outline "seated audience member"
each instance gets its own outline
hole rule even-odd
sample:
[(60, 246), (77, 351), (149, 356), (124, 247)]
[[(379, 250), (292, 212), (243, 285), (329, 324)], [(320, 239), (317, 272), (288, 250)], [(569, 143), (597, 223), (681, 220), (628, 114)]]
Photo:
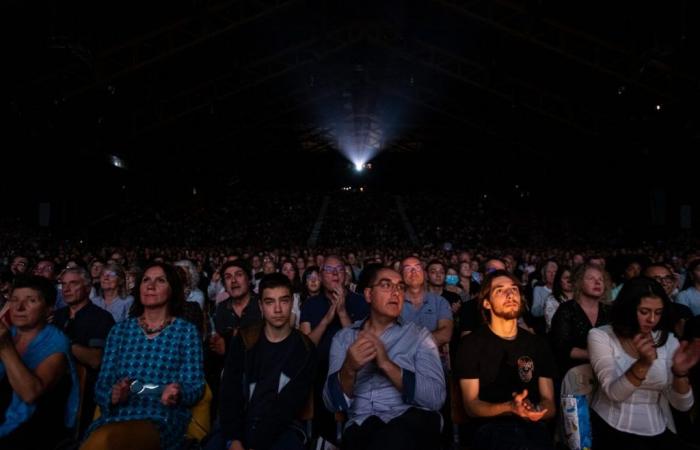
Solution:
[(573, 299), (574, 291), (572, 280), (572, 271), (570, 267), (562, 264), (558, 269), (553, 282), (551, 294), (547, 298), (545, 304), (544, 315), (546, 323), (546, 331), (549, 332), (551, 327), (552, 318), (561, 304), (565, 302)]
[(217, 355), (224, 356), (227, 352), (227, 345), (231, 337), (237, 334), (240, 329), (259, 322), (262, 319), (258, 303), (254, 300), (251, 288), (248, 265), (242, 260), (237, 259), (223, 264), (220, 270), (220, 277), (223, 281), (226, 290), (229, 295), (228, 299), (220, 303), (216, 307), (214, 318), (216, 332), (210, 340), (210, 347)]
[(691, 261), (688, 265), (686, 275), (686, 279), (682, 289), (679, 293), (676, 299), (677, 303), (684, 305), (690, 308), (694, 316), (700, 315), (700, 258)]
[(63, 331), (70, 341), (71, 353), (76, 360), (87, 368), (87, 372), (82, 409), (83, 413), (80, 419), (81, 429), (92, 421), (95, 405), (93, 399), (94, 386), (101, 363), (104, 347), (109, 333), (115, 322), (111, 314), (90, 302), (91, 278), (86, 269), (79, 268), (66, 269), (61, 276), (61, 280), (64, 299), (67, 305), (55, 311), (54, 316), (54, 325)]
[(452, 337), (453, 323), (452, 311), (450, 305), (446, 299), (435, 293), (427, 290), (425, 280), (425, 272), (419, 259), (415, 257), (408, 257), (401, 262), (401, 270), (403, 281), (407, 288), (401, 314), (403, 321), (412, 322), (425, 327), (430, 331), (439, 348), (448, 343)]
[(355, 321), (366, 318), (368, 311), (368, 307), (362, 296), (348, 290), (344, 287), (346, 275), (345, 266), (339, 257), (332, 255), (324, 256), (318, 255), (322, 261), (321, 270), (321, 291), (318, 295), (308, 298), (302, 306), (300, 324), (300, 330), (307, 335), (317, 347), (318, 365), (314, 391), (315, 395), (314, 431), (330, 441), (335, 437), (335, 425), (333, 416), (324, 410), (321, 394), (327, 372), (331, 342), (334, 335), (340, 330), (351, 325)]
[(672, 333), (671, 304), (667, 294), (656, 281), (646, 278), (638, 278), (626, 281), (611, 310), (611, 324), (589, 331), (588, 344), (591, 364), (599, 382), (599, 386), (591, 403), (591, 415), (594, 449), (628, 448), (638, 450), (687, 449), (698, 448), (685, 443), (676, 435), (673, 421), (668, 404), (681, 411), (688, 411), (693, 406), (693, 394), (688, 380), (689, 370), (700, 360), (700, 342), (679, 342)]
[(643, 275), (647, 277), (655, 280), (661, 285), (671, 301), (671, 316), (673, 323), (673, 330), (676, 336), (680, 338), (684, 336), (685, 323), (689, 320), (693, 318), (693, 314), (689, 307), (674, 301), (673, 295), (676, 289), (677, 279), (671, 270), (666, 264), (656, 263), (648, 266), (643, 270)]
[(95, 398), (102, 414), (87, 431), (87, 438), (82, 447), (83, 450), (140, 449), (153, 449), (176, 450), (182, 445), (186, 429), (191, 417), (190, 408), (198, 402), (204, 391), (204, 379), (202, 367), (202, 346), (195, 326), (179, 317), (184, 303), (184, 288), (175, 267), (162, 263), (153, 263), (147, 267), (138, 283), (139, 289), (133, 310), (134, 316), (114, 326), (108, 338), (95, 391)]
[(316, 359), (315, 348), (307, 336), (292, 327), (290, 320), (293, 300), (292, 283), (284, 274), (274, 273), (263, 276), (259, 284), (260, 298), (259, 302), (265, 322), (244, 329), (232, 338), (223, 375), (220, 405), (221, 438), (211, 440), (206, 449), (213, 450), (242, 450), (246, 449), (265, 450), (289, 450), (302, 449), (307, 439), (302, 424), (294, 419), (307, 402), (312, 387)]
[(126, 275), (124, 269), (117, 264), (112, 262), (105, 265), (100, 277), (100, 288), (97, 296), (91, 299), (93, 303), (112, 314), (114, 320), (118, 323), (127, 319), (129, 315), (129, 311), (133, 302), (133, 297), (128, 296), (126, 290)]
[(376, 272), (364, 294), (370, 306), (369, 319), (358, 321), (337, 333), (332, 342), (328, 375), (324, 391), (324, 400), (328, 408), (334, 411), (345, 411), (348, 419), (343, 437), (343, 448), (351, 450), (360, 449), (432, 449), (440, 447), (440, 410), (446, 395), (444, 376), (435, 341), (425, 328), (402, 319), (401, 314), (406, 288), (398, 272), (384, 267)]
[(0, 449), (52, 449), (69, 435), (69, 429), (74, 426), (78, 407), (78, 392), (77, 381), (70, 357), (70, 347), (68, 339), (54, 326), (46, 323), (55, 301), (56, 293), (54, 283), (42, 277), (18, 275), (10, 296), (9, 311), (12, 327), (8, 328), (0, 320)]
[(610, 289), (610, 281), (606, 271), (599, 266), (590, 264), (585, 264), (578, 269), (574, 275), (574, 299), (561, 304), (553, 316), (550, 332), (550, 337), (559, 371), (562, 376), (572, 367), (589, 362), (587, 343), (588, 330), (607, 324), (609, 320), (609, 306), (603, 302), (608, 298)]
[(475, 419), (472, 447), (479, 450), (502, 449), (553, 449), (553, 442), (544, 421), (555, 416), (553, 380), (555, 373), (553, 357), (545, 340), (518, 327), (518, 319), (525, 307), (520, 291), (519, 280), (505, 270), (498, 270), (485, 276), (479, 296), (480, 308), (487, 325), (477, 329), (463, 338), (457, 358), (456, 368), (466, 412)]

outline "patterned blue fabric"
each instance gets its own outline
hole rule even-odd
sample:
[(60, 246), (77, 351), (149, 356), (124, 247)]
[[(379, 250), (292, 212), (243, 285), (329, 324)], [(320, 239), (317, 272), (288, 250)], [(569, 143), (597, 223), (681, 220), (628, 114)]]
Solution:
[[(160, 430), (161, 448), (168, 450), (175, 450), (181, 446), (186, 429), (191, 417), (190, 409), (202, 396), (204, 389), (204, 380), (202, 356), (202, 348), (196, 328), (188, 322), (178, 318), (155, 338), (148, 339), (138, 324), (137, 319), (133, 318), (115, 325), (110, 332), (104, 352), (103, 360), (95, 390), (95, 398), (102, 414), (90, 427), (87, 434), (103, 424), (133, 420), (151, 420), (158, 424)], [(176, 407), (167, 407), (160, 402), (160, 395), (146, 394), (138, 395), (130, 394), (127, 402), (119, 405), (111, 405), (111, 389), (114, 384), (125, 377), (147, 383), (162, 385), (177, 382), (181, 387), (181, 401)]]

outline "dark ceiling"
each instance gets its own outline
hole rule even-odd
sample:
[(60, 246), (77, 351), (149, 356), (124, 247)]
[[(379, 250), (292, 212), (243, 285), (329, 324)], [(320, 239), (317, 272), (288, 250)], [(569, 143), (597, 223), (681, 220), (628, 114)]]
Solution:
[[(432, 185), (433, 180), (481, 184), (506, 182), (600, 184), (602, 179), (620, 188), (638, 177), (644, 186), (669, 183), (681, 191), (691, 171), (679, 155), (697, 149), (700, 133), (697, 103), (700, 89), (699, 3), (690, 1), (639, 2), (526, 0), (472, 1), (448, 0), (380, 1), (263, 0), (123, 1), (5, 1), (1, 7), (9, 103), (5, 111), (16, 161), (42, 166), (41, 177), (53, 185), (84, 186), (86, 182), (124, 182), (151, 177), (165, 183), (210, 183), (213, 188), (242, 181), (278, 185), (316, 185), (330, 187), (355, 180), (339, 151), (382, 151), (373, 160), (384, 184)], [(128, 166), (128, 172), (109, 168), (108, 154), (120, 156)]]

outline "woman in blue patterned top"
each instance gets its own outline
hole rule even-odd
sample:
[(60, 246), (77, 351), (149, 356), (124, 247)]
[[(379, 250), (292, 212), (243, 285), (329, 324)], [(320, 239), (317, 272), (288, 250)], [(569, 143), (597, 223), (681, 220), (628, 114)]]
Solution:
[(132, 312), (133, 317), (114, 326), (108, 338), (94, 396), (101, 410), (101, 416), (89, 427), (87, 439), (81, 448), (85, 450), (100, 449), (155, 449), (175, 450), (181, 446), (190, 417), (190, 407), (197, 403), (204, 391), (204, 378), (202, 364), (202, 347), (196, 327), (179, 317), (184, 303), (184, 289), (176, 270), (168, 264), (156, 263), (148, 266), (138, 284), (139, 288)]

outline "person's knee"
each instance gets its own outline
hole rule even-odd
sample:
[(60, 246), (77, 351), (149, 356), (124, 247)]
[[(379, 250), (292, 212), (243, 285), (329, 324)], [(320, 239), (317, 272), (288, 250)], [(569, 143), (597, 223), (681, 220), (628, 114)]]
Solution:
[(104, 427), (100, 427), (93, 431), (88, 437), (85, 441), (80, 448), (80, 450), (109, 450), (110, 434), (111, 436), (110, 430)]

